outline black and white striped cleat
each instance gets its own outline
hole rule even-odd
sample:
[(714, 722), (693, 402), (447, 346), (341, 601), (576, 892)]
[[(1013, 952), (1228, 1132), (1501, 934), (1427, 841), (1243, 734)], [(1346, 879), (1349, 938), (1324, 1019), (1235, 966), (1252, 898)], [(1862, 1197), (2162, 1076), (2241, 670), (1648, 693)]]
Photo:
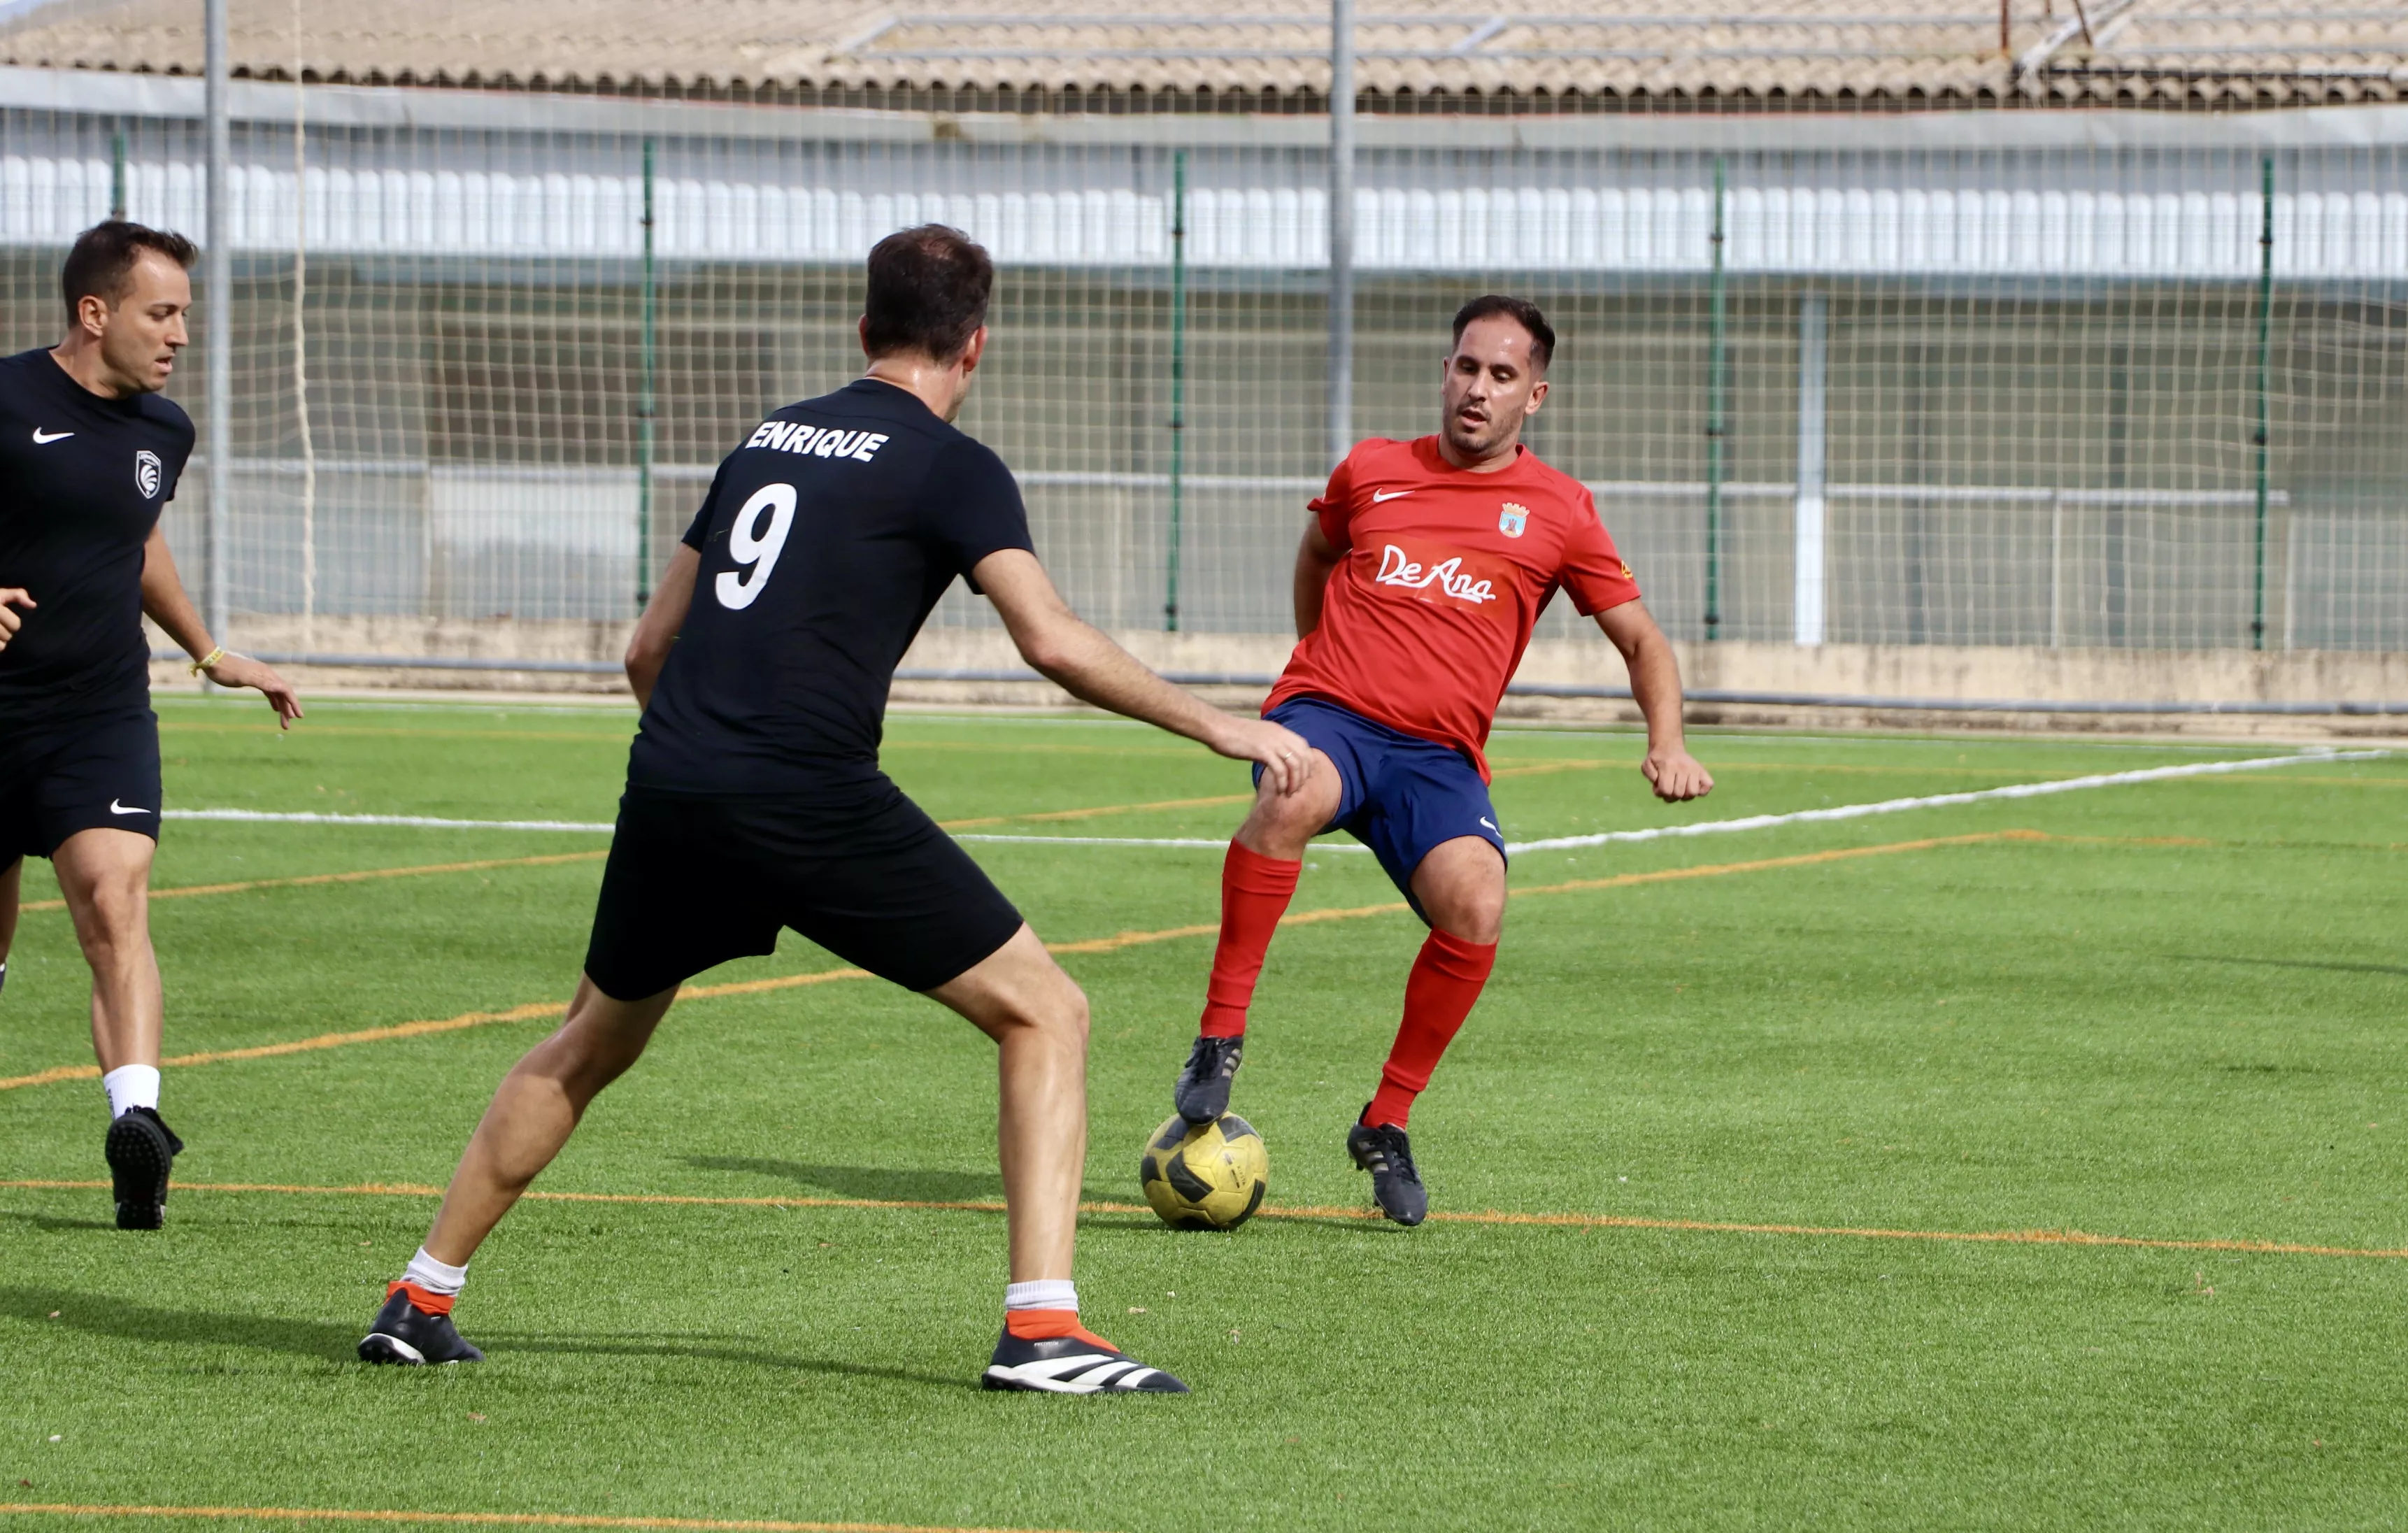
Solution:
[(1014, 1337), (1007, 1327), (982, 1379), (982, 1388), (1085, 1395), (1103, 1393), (1189, 1393), (1186, 1385), (1172, 1375), (1131, 1359), (1091, 1333), (1080, 1331), (1068, 1335), (1036, 1340)]

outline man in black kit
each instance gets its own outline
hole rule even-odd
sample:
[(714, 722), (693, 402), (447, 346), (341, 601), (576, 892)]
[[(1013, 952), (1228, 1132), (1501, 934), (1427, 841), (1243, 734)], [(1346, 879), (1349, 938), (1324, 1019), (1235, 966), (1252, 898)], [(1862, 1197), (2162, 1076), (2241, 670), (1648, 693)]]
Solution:
[(160, 825), (161, 769), (156, 720), (150, 705), (146, 612), (220, 685), (261, 689), (286, 726), (301, 712), (294, 692), (268, 666), (217, 647), (183, 589), (159, 523), (194, 440), (186, 412), (160, 395), (186, 337), (194, 246), (181, 236), (112, 220), (79, 236), (62, 270), (69, 330), (58, 347), (0, 358), (0, 984), (17, 921), (23, 855), (50, 857), (93, 975), (92, 1036), (113, 1118), (105, 1141), (120, 1228), (160, 1228), (172, 1158), (183, 1146), (158, 1116), (163, 997), (147, 921), (147, 886)]
[(1085, 998), (979, 867), (879, 770), (882, 717), (896, 664), (941, 594), (959, 576), (991, 599), (1028, 664), (1080, 697), (1262, 765), (1269, 781), (1292, 791), (1307, 767), (1305, 742), (1280, 725), (1224, 714), (1157, 678), (1067, 609), (1035, 556), (1015, 480), (996, 453), (951, 426), (983, 354), (992, 269), (986, 251), (954, 230), (932, 224), (890, 235), (871, 252), (861, 337), (868, 374), (837, 393), (775, 411), (725, 460), (636, 631), (626, 667), (643, 712), (581, 981), (563, 1027), (513, 1067), (472, 1137), (428, 1236), (359, 1346), (368, 1362), (420, 1364), (478, 1360), (449, 1318), (472, 1254), (566, 1141), (595, 1094), (636, 1062), (684, 979), (735, 956), (770, 953), (787, 925), (855, 965), (950, 1006), (999, 1044), (1001, 1166), (1010, 1219), (1005, 1326), (982, 1381), (986, 1387), (1066, 1393), (1184, 1392), (1184, 1385), (1080, 1327), (1071, 1261), (1085, 1147)]

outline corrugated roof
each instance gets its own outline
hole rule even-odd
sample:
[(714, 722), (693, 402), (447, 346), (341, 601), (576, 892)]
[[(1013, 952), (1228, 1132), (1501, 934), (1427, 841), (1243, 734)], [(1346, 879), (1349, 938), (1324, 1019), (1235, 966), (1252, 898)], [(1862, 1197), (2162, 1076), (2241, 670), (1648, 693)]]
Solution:
[[(1476, 104), (1572, 109), (1664, 104), (1803, 107), (2014, 103), (2259, 106), (2408, 99), (2408, 6), (2327, 0), (2014, 0), (2003, 50), (1999, 12), (1971, 0), (1736, 0), (1744, 9), (1673, 0), (1553, 0), (1499, 7), (1372, 0), (1357, 19), (1358, 84), (1369, 110)], [(1093, 0), (1001, 0), (899, 8), (850, 0), (306, 0), (298, 36), (291, 0), (231, 0), (231, 47), (237, 74), (334, 81), (931, 105), (1057, 108), (1064, 95), (1102, 93), (1116, 107), (1317, 108), (1328, 85), (1326, 11), (1316, 9), (1207, 10), (1192, 0), (1147, 0), (1105, 11)], [(201, 0), (58, 0), (0, 25), (0, 62), (35, 66), (197, 74), (202, 64)]]

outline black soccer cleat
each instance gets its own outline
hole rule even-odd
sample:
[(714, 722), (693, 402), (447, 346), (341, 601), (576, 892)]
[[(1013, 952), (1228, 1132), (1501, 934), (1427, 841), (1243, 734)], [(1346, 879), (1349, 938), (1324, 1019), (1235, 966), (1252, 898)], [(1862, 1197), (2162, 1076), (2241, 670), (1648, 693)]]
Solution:
[(980, 1382), (984, 1389), (1088, 1395), (1099, 1393), (1189, 1393), (1187, 1386), (1174, 1376), (1133, 1360), (1087, 1332), (1034, 1340), (1014, 1336), (1007, 1326)]
[(135, 1106), (113, 1120), (105, 1138), (104, 1155), (111, 1170), (118, 1228), (132, 1230), (155, 1230), (162, 1227), (173, 1157), (184, 1149), (183, 1141), (169, 1129), (153, 1108)]
[(1199, 1036), (1174, 1085), (1174, 1106), (1179, 1116), (1188, 1123), (1200, 1125), (1215, 1122), (1227, 1111), (1233, 1078), (1241, 1062), (1243, 1037)]
[(1386, 1218), (1410, 1227), (1424, 1221), (1427, 1213), (1427, 1194), (1412, 1155), (1407, 1132), (1398, 1125), (1370, 1125), (1358, 1122), (1347, 1135), (1347, 1149), (1358, 1168), (1371, 1173), (1373, 1196)]
[(421, 1366), (483, 1361), (484, 1354), (459, 1335), (449, 1314), (432, 1313), (414, 1305), (405, 1285), (396, 1282), (389, 1287), (387, 1301), (373, 1321), (369, 1333), (358, 1343), (357, 1354), (366, 1364)]

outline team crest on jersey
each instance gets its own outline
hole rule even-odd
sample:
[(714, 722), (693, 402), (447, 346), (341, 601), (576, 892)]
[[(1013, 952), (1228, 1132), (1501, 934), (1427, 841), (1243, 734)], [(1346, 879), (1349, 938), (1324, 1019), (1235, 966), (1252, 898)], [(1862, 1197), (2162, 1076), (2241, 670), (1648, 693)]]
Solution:
[(140, 449), (135, 456), (135, 475), (137, 486), (145, 499), (155, 498), (161, 487), (163, 473), (162, 461), (154, 451)]
[(1523, 536), (1526, 528), (1528, 514), (1527, 509), (1516, 503), (1508, 502), (1503, 504), (1498, 520), (1498, 529), (1505, 537), (1519, 537)]

